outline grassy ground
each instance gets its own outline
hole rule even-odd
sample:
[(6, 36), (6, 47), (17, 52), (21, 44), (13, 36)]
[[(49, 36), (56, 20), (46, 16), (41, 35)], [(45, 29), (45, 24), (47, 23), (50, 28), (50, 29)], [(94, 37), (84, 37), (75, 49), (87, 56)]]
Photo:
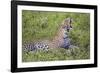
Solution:
[(22, 41), (24, 45), (24, 42), (29, 42), (46, 39), (50, 39), (49, 40), (53, 38), (56, 34), (60, 26), (65, 18), (69, 17), (73, 18), (73, 29), (69, 34), (69, 36), (71, 40), (72, 44), (77, 46), (80, 48), (75, 48), (74, 50), (69, 53), (68, 50), (66, 50), (62, 48), (58, 49), (59, 48), (51, 49), (48, 51), (44, 51), (30, 52), (27, 53), (23, 51), (22, 57), (22, 61), (24, 62), (39, 61), (44, 61), (61, 60), (69, 60), (74, 59), (72, 60), (81, 59), (89, 59), (90, 57), (90, 15), (87, 13), (83, 14), (85, 13), (76, 13), (60, 12), (46, 12), (23, 10), (22, 13)]
[(88, 59), (89, 57), (89, 53), (86, 53), (86, 51), (84, 51), (84, 49), (75, 48), (70, 50), (62, 49), (64, 48), (61, 48), (57, 49), (50, 49), (47, 51), (40, 50), (32, 52), (27, 52), (29, 53), (23, 52), (23, 58), (22, 56), (23, 62), (28, 62), (37, 61), (35, 62), (42, 61), (50, 61), (63, 60), (71, 60), (84, 59)]

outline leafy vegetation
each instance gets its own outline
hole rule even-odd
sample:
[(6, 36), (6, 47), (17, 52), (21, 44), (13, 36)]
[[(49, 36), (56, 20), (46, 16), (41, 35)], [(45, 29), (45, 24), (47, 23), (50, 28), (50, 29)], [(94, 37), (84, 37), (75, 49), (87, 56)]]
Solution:
[(68, 60), (85, 59), (89, 59), (90, 57), (90, 14), (86, 13), (79, 13), (63, 12), (49, 12), (35, 11), (27, 10), (23, 10), (22, 13), (22, 40), (24, 45), (24, 42), (30, 42), (40, 40), (47, 39), (51, 40), (56, 34), (60, 26), (65, 18), (71, 17), (73, 20), (73, 29), (69, 32), (69, 36), (71, 40), (71, 43), (76, 46), (78, 46), (78, 48), (76, 48), (68, 50), (61, 48), (50, 49), (47, 51), (40, 50), (35, 52), (29, 52), (27, 53), (23, 51), (22, 57), (22, 61), (24, 62), (41, 61), (45, 61), (62, 60)]
[(68, 50), (67, 50), (63, 48), (58, 48), (60, 49), (50, 49), (47, 51), (41, 50), (29, 52), (28, 53), (24, 52), (23, 51), (23, 56), (22, 54), (23, 58), (22, 56), (23, 62), (27, 62), (38, 61), (50, 61), (63, 60), (71, 60), (84, 59), (88, 59), (89, 55), (89, 54), (84, 51), (82, 53), (82, 49), (76, 48)]

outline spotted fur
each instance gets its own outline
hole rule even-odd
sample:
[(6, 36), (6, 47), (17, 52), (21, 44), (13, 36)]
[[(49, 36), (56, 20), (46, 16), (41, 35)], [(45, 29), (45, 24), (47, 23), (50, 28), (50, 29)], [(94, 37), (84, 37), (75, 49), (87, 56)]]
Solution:
[(23, 47), (24, 51), (29, 51), (42, 50), (48, 50), (49, 48), (49, 46), (48, 45), (44, 43), (39, 42), (37, 43), (32, 43), (34, 44), (30, 43), (31, 44), (25, 44)]

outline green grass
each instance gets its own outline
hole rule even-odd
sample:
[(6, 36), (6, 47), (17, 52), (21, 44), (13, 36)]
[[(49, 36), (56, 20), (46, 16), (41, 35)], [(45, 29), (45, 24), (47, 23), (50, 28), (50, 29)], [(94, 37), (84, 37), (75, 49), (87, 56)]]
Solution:
[(39, 12), (27, 11), (23, 11), (23, 39), (27, 41), (33, 40), (36, 39), (34, 40), (45, 39), (52, 39), (52, 38), (55, 34), (57, 31), (57, 30), (62, 22), (66, 17), (65, 18), (65, 13), (61, 14), (63, 13), (49, 12)]
[(87, 54), (86, 51), (78, 48), (75, 48), (75, 50), (71, 49), (72, 50), (68, 50), (61, 48), (57, 49), (50, 49), (47, 51), (40, 50), (33, 52), (27, 52), (29, 53), (23, 52), (23, 54), (22, 61), (25, 62), (29, 62), (36, 61), (34, 62), (43, 61), (50, 61), (63, 60), (71, 60), (84, 59), (88, 59), (89, 57), (89, 51)]
[(69, 53), (67, 52), (69, 51), (62, 48), (58, 49), (59, 48), (54, 49), (50, 49), (50, 50), (46, 52), (47, 51), (43, 51), (31, 52), (27, 53), (23, 51), (22, 58), (23, 58), (22, 61), (24, 62), (41, 61), (45, 61), (62, 60), (69, 60), (73, 59), (71, 60), (82, 59), (89, 59), (90, 57), (90, 14), (88, 13), (78, 13), (62, 12), (49, 12), (35, 11), (27, 10), (23, 10), (22, 13), (22, 41), (24, 45), (24, 42), (30, 42), (34, 41), (41, 40), (45, 39), (50, 40), (55, 36), (60, 26), (65, 18), (71, 17), (73, 20), (73, 29), (70, 31), (69, 36), (71, 40), (71, 43), (74, 45), (78, 46), (80, 48), (75, 48), (73, 52)]

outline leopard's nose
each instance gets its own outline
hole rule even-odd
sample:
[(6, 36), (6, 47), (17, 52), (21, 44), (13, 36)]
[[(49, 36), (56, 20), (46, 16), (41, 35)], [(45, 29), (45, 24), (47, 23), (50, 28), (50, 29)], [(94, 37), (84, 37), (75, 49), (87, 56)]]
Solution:
[(72, 28), (72, 26), (69, 27)]

